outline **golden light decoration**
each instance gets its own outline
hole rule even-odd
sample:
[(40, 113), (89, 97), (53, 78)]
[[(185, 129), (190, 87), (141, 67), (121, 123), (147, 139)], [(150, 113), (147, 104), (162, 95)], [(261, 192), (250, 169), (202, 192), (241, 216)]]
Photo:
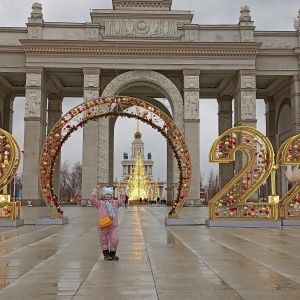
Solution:
[(10, 195), (8, 194), (7, 187), (8, 185), (13, 179), (17, 173), (20, 164), (21, 158), (21, 153), (20, 148), (17, 142), (13, 136), (8, 132), (0, 128), (0, 190), (2, 190), (3, 194), (0, 194), (0, 219), (11, 220), (15, 220), (20, 219), (21, 209), (21, 202), (18, 201), (14, 202), (10, 202)]
[(296, 220), (300, 220), (300, 182), (299, 171), (298, 167), (300, 163), (300, 134), (288, 138), (280, 147), (276, 159), (276, 166), (281, 167), (291, 166), (294, 167), (291, 172), (285, 172), (285, 174), (290, 181), (294, 182), (294, 184), (290, 190), (284, 195), (282, 197), (279, 202), (280, 216), (284, 219)]
[(165, 114), (158, 108), (142, 100), (131, 97), (115, 96), (117, 97), (104, 97), (96, 98), (78, 105), (65, 114), (54, 126), (48, 135), (44, 144), (40, 159), (40, 184), (43, 197), (46, 204), (53, 218), (63, 218), (63, 213), (53, 192), (53, 177), (56, 161), (63, 145), (72, 133), (92, 120), (97, 121), (101, 118), (105, 118), (118, 116), (137, 119), (148, 124), (154, 129), (161, 133), (171, 147), (176, 160), (179, 176), (177, 194), (172, 207), (168, 214), (168, 218), (177, 218), (180, 211), (185, 201), (189, 191), (191, 176), (191, 166), (189, 152), (183, 136), (171, 118)]
[(17, 142), (13, 136), (8, 132), (0, 128), (0, 190), (3, 190), (3, 194), (7, 194), (7, 186), (13, 179), (17, 173), (20, 164), (21, 158), (21, 153), (20, 148)]
[[(234, 178), (223, 187), (209, 202), (209, 219), (230, 220), (276, 220), (278, 216), (278, 203), (258, 203), (253, 201), (253, 195), (266, 180), (273, 171), (274, 161), (274, 153), (273, 148), (268, 138), (255, 128), (247, 126), (238, 126), (228, 130), (216, 139), (210, 150), (209, 157), (209, 162), (220, 163), (227, 163), (235, 161), (238, 171)], [(273, 188), (271, 193), (275, 195), (275, 188)], [(275, 176), (272, 180), (275, 182)]]

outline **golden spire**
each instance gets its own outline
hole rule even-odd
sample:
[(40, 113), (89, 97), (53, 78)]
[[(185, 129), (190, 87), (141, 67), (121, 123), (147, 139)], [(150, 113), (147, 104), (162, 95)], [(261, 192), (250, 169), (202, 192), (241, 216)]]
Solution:
[(137, 127), (135, 135), (134, 133), (134, 138), (137, 139), (141, 139), (142, 135), (140, 132), (139, 127), (139, 121), (137, 118)]

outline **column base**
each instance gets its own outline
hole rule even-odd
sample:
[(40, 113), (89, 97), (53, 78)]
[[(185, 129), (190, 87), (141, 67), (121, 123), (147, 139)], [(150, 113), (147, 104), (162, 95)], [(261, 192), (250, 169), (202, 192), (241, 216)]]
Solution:
[(24, 224), (24, 219), (19, 219), (17, 220), (0, 220), (0, 227), (16, 227), (23, 226)]
[(165, 220), (165, 224), (169, 226), (182, 226), (191, 225), (195, 225), (195, 223), (193, 219), (189, 218), (184, 218), (172, 219), (168, 219), (166, 216)]
[(300, 220), (288, 220), (282, 219), (282, 226), (300, 226)]
[(69, 219), (65, 217), (61, 219), (56, 219), (46, 218), (36, 219), (35, 221), (35, 225), (64, 225), (69, 223)]
[(251, 228), (249, 227), (258, 228), (280, 228), (281, 226), (281, 220), (273, 221), (231, 221), (215, 220), (205, 219), (205, 226), (210, 227), (226, 227), (245, 228)]

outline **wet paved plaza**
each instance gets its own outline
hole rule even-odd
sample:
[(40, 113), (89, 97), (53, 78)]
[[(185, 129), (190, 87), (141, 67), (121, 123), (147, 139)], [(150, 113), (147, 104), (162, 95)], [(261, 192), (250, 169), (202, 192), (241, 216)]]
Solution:
[(300, 227), (266, 228), (208, 228), (204, 226), (204, 220), (207, 216), (207, 207), (182, 209), (181, 217), (193, 217), (198, 225), (192, 226), (179, 226), (165, 227), (164, 220), (169, 208), (154, 206), (121, 208), (119, 213), (120, 231), (120, 242), (118, 252), (121, 261), (104, 261), (100, 250), (97, 229), (97, 212), (93, 207), (63, 207), (65, 215), (69, 218), (69, 225), (35, 226), (34, 219), (49, 215), (46, 208), (24, 208), (22, 215), (25, 220), (25, 225), (17, 228), (11, 227), (0, 227), (0, 300), (19, 299), (70, 299), (81, 300), (106, 299), (115, 300), (130, 299), (191, 300), (195, 299), (226, 300), (241, 299), (252, 300), (256, 299), (289, 300), (300, 299)]

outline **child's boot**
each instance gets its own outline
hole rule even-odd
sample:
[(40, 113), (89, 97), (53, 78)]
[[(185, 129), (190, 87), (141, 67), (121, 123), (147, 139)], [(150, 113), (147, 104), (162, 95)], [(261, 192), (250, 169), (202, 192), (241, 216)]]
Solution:
[(110, 255), (113, 260), (119, 260), (119, 257), (115, 255), (116, 253), (116, 251), (110, 251)]
[(103, 251), (102, 251), (104, 256), (104, 260), (113, 260), (113, 259), (110, 254), (109, 251), (110, 250), (105, 250)]

